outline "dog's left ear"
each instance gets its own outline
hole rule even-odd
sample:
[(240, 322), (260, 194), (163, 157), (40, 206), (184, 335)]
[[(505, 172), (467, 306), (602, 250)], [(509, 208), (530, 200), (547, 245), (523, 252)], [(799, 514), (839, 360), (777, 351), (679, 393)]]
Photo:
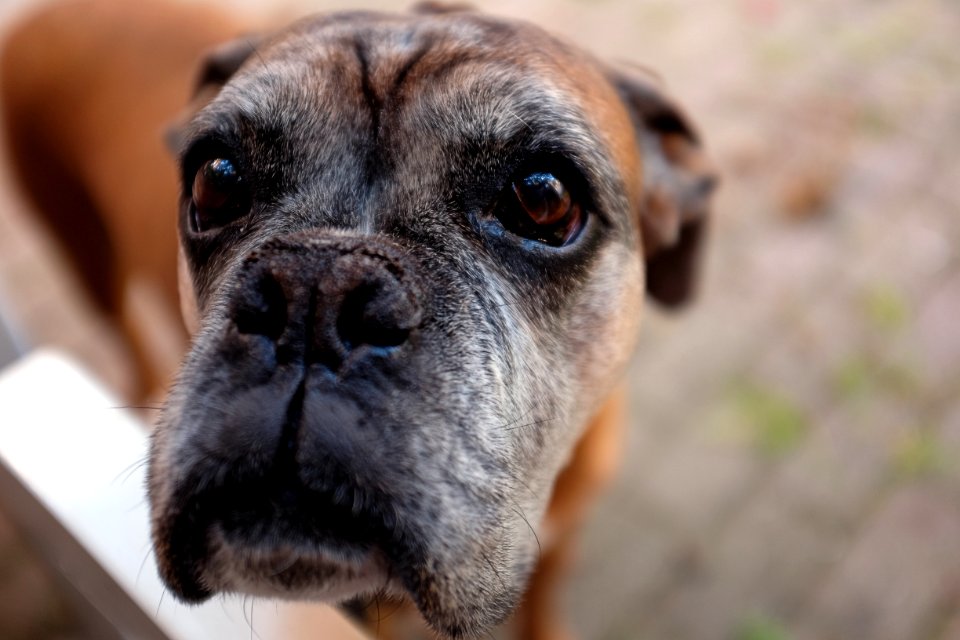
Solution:
[(210, 91), (219, 91), (223, 86), (256, 51), (264, 38), (259, 35), (246, 35), (217, 46), (207, 52), (201, 64), (195, 83), (195, 97)]
[(680, 107), (668, 97), (654, 76), (639, 68), (611, 70), (610, 76), (631, 116), (643, 161), (643, 199), (641, 204), (640, 219), (644, 253), (647, 261), (647, 291), (656, 300), (666, 307), (676, 307), (688, 300), (694, 292), (703, 239), (708, 221), (711, 195), (717, 183), (717, 176), (702, 147), (698, 133)]
[(165, 137), (168, 148), (175, 153), (180, 150), (185, 123), (198, 111), (215, 97), (227, 82), (256, 51), (258, 46), (263, 42), (264, 37), (259, 35), (246, 35), (216, 46), (205, 53), (198, 66), (198, 71), (195, 77), (192, 97), (185, 111), (167, 129)]

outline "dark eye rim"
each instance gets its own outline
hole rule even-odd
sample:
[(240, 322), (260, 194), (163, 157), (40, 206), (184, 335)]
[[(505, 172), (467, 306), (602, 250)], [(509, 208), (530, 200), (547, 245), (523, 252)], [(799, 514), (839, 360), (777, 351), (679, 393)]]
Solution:
[(202, 165), (208, 161), (223, 158), (231, 160), (238, 172), (242, 175), (247, 173), (247, 168), (241, 146), (229, 138), (223, 137), (216, 133), (199, 136), (188, 144), (180, 157), (180, 174), (183, 196), (190, 196), (194, 177)]
[[(188, 203), (188, 211), (190, 227), (194, 233), (204, 233), (225, 227), (245, 217), (250, 213), (251, 207), (248, 185), (232, 160), (218, 157), (208, 160), (201, 164), (195, 175)], [(229, 163), (236, 177), (232, 189), (225, 195), (225, 199), (221, 205), (211, 210), (203, 210), (197, 200), (196, 195), (197, 181), (202, 179), (202, 174), (208, 165), (225, 160)], [(201, 224), (201, 213), (206, 219), (206, 224)]]
[[(491, 225), (500, 227), (503, 231), (495, 235), (509, 235), (520, 240), (523, 246), (553, 252), (567, 251), (579, 244), (597, 216), (591, 189), (588, 180), (571, 159), (553, 154), (539, 154), (518, 164), (512, 172), (484, 218), (484, 226), (491, 230)], [(574, 205), (579, 206), (581, 219), (576, 230), (560, 245), (519, 233), (504, 222), (504, 218), (516, 213), (516, 209), (521, 206), (513, 187), (517, 183), (537, 173), (550, 173), (561, 182), (569, 194)]]
[[(204, 137), (193, 142), (181, 156), (181, 198), (185, 221), (184, 228), (194, 235), (205, 235), (214, 233), (246, 217), (253, 210), (251, 182), (246, 177), (246, 164), (243, 159), (243, 154), (239, 152), (235, 146), (228, 141), (217, 137)], [(197, 210), (193, 197), (193, 187), (198, 174), (204, 165), (218, 159), (228, 159), (244, 183), (236, 207), (240, 213), (230, 216), (221, 223), (207, 228), (200, 228), (196, 219)]]
[(479, 230), (487, 240), (501, 249), (520, 252), (530, 259), (544, 267), (557, 264), (557, 261), (568, 262), (572, 265), (577, 263), (595, 247), (600, 238), (604, 237), (606, 226), (598, 215), (587, 215), (577, 235), (566, 244), (557, 246), (526, 238), (510, 231), (494, 216), (484, 216), (477, 221)]

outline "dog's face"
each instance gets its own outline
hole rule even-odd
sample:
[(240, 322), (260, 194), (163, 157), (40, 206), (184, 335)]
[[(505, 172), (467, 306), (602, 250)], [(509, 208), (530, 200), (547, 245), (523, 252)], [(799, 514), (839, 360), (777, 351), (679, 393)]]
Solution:
[(226, 82), (180, 133), (184, 184), (180, 220), (185, 312), (198, 331), (154, 436), (149, 473), (155, 544), (162, 575), (179, 598), (198, 602), (221, 590), (332, 601), (381, 590), (408, 595), (435, 629), (452, 636), (473, 634), (503, 619), (516, 605), (538, 556), (533, 526), (544, 514), (553, 482), (580, 434), (630, 357), (643, 301), (645, 262), (648, 290), (669, 304), (685, 297), (698, 233), (711, 183), (689, 123), (639, 74), (616, 73), (533, 27), (460, 13), (401, 16), (345, 14), (307, 20), (256, 47), (243, 43), (224, 50), (208, 64), (207, 83)]

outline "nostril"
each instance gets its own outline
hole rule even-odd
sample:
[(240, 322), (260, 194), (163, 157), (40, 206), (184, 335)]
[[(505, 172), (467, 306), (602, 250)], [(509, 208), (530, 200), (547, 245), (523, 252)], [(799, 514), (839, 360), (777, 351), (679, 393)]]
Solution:
[(385, 287), (378, 283), (368, 283), (346, 293), (337, 320), (337, 333), (345, 349), (349, 351), (363, 345), (385, 348), (402, 345), (406, 341), (415, 322), (415, 311), (412, 304), (398, 287)]
[(287, 299), (280, 284), (270, 273), (263, 273), (256, 286), (249, 288), (243, 298), (239, 300), (234, 313), (234, 322), (240, 334), (263, 335), (275, 341), (282, 335), (287, 324)]

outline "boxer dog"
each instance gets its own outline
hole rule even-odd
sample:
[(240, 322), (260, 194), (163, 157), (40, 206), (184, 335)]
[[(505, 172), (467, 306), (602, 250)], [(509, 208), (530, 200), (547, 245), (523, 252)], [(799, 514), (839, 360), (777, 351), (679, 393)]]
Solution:
[[(102, 238), (89, 283), (108, 305), (129, 271), (147, 271), (178, 255), (181, 310), (192, 339), (155, 429), (148, 468), (154, 544), (161, 576), (179, 600), (199, 603), (222, 591), (335, 602), (378, 593), (406, 598), (442, 637), (475, 637), (503, 621), (517, 608), (532, 580), (522, 638), (559, 637), (548, 591), (572, 525), (611, 464), (614, 391), (634, 348), (645, 292), (666, 305), (678, 305), (690, 295), (714, 177), (691, 122), (646, 71), (609, 65), (532, 25), (428, 5), (409, 14), (341, 13), (308, 18), (263, 37), (242, 37), (208, 54), (190, 111), (168, 135), (179, 162), (179, 194), (165, 169), (114, 150), (146, 149), (184, 64), (217, 30), (181, 6), (144, 20), (141, 9), (106, 9), (89, 30), (104, 41), (98, 55), (59, 67), (48, 51), (42, 65), (28, 53), (43, 46), (64, 49), (77, 24), (62, 18), (63, 38), (19, 37), (4, 58), (6, 121), (25, 186), (48, 218), (86, 225)], [(178, 248), (148, 225), (173, 226), (177, 199)], [(169, 216), (142, 221), (165, 202), (170, 188)], [(90, 260), (91, 248), (73, 245), (78, 265)], [(109, 39), (102, 22), (110, 22), (129, 37)], [(96, 98), (126, 90), (129, 103)]]

